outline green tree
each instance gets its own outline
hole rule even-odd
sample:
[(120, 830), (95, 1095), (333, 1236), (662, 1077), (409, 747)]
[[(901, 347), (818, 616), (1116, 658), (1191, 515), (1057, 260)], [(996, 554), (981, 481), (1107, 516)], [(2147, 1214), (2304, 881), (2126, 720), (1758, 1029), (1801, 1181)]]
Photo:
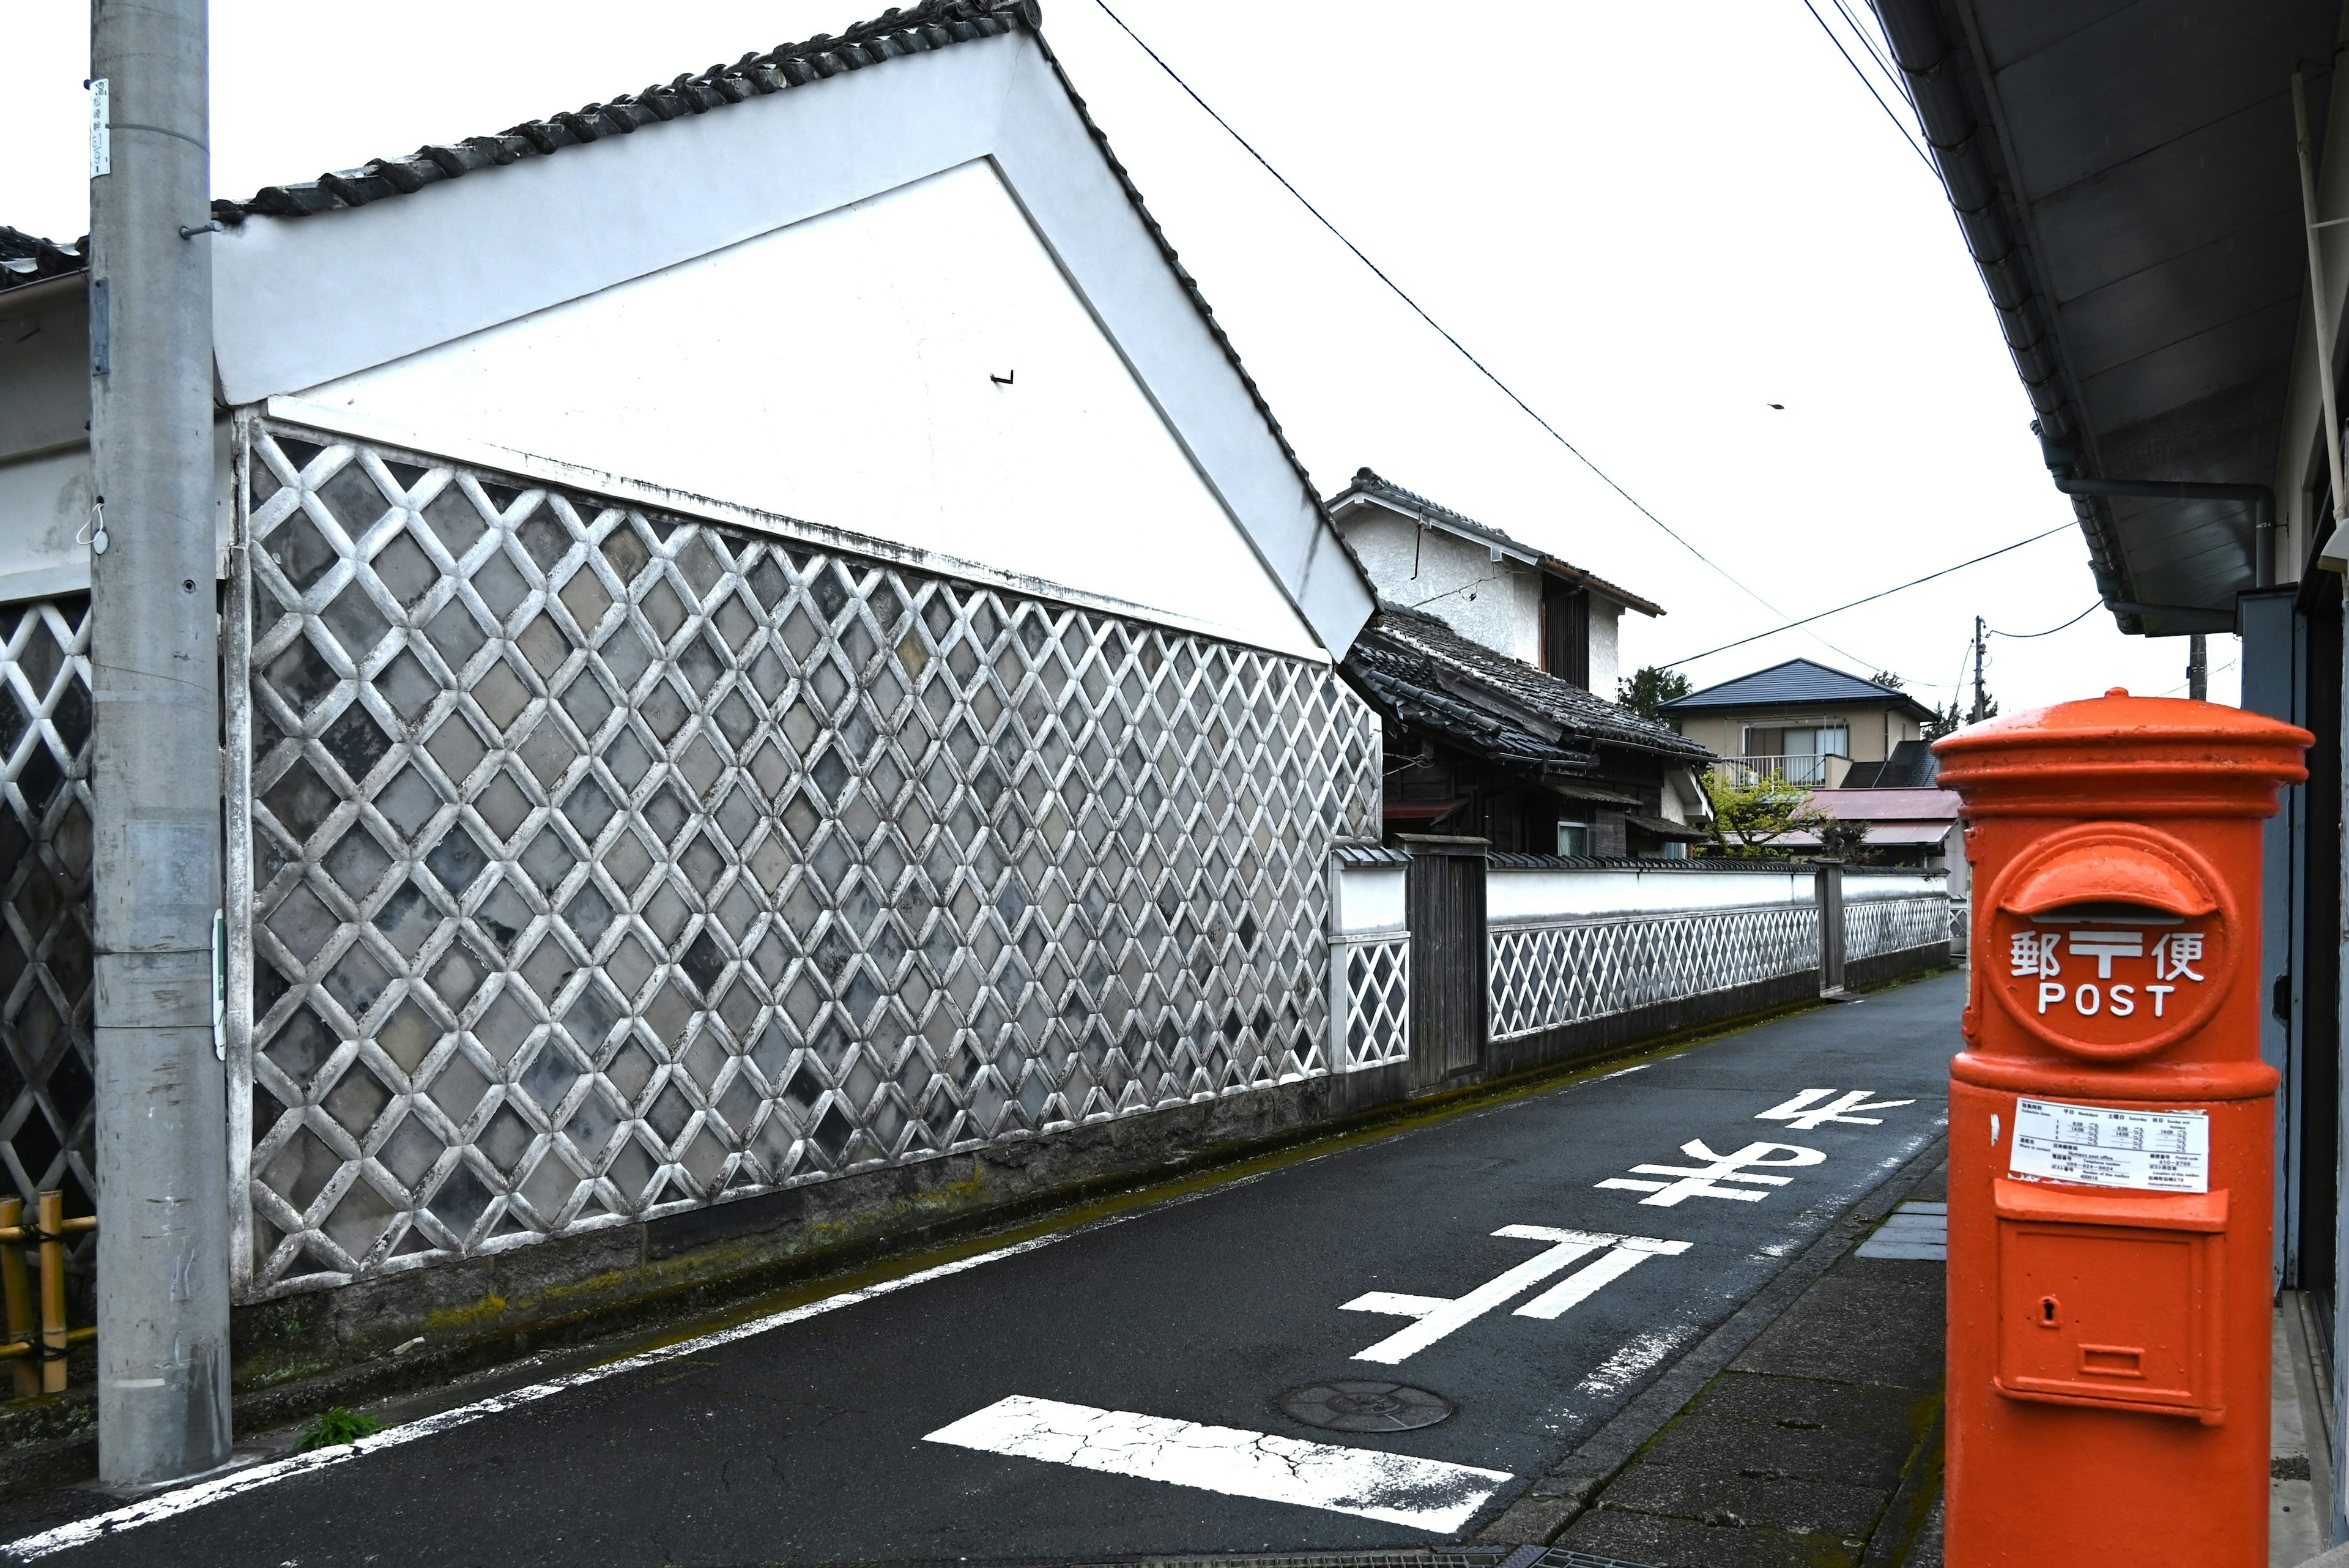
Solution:
[(1688, 676), (1668, 667), (1644, 666), (1628, 679), (1619, 678), (1617, 702), (1642, 718), (1660, 722), (1665, 722), (1661, 710), (1662, 704), (1688, 695), (1694, 689)]
[(1816, 832), (1831, 820), (1811, 804), (1810, 792), (1784, 779), (1760, 775), (1741, 781), (1711, 772), (1700, 775), (1713, 815), (1707, 826), (1713, 839), (1711, 853), (1730, 857), (1760, 857), (1784, 852), (1769, 847), (1777, 840), (1794, 832)]
[(1828, 817), (1821, 821), (1815, 829), (1824, 856), (1852, 863), (1865, 863), (1868, 857), (1865, 846), (1869, 828), (1865, 821), (1845, 820)]
[(1872, 684), (1894, 690), (1901, 690), (1905, 688), (1905, 680), (1899, 673), (1889, 670), (1877, 670), (1868, 679)]

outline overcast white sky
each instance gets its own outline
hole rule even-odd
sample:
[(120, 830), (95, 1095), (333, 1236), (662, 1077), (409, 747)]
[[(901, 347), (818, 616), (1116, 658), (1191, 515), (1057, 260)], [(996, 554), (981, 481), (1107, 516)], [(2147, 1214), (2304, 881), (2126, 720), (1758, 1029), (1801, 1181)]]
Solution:
[[(1940, 188), (1798, 0), (1485, 3), (1464, 29), (1423, 4), (1361, 0), (1340, 9), (1275, 0), (1112, 0), (1123, 16), (1364, 250), (1588, 456), (1728, 573), (1709, 570), (1617, 497), (1419, 322), (1168, 81), (1090, 0), (1046, 0), (1045, 31), (1326, 493), (1362, 464), (1663, 604), (1663, 619), (1625, 617), (1624, 666), (1673, 660), (1778, 623), (1753, 597), (1800, 617), (2065, 523), (2027, 429), (2029, 410)], [(855, 20), (854, 0), (674, 0), (667, 5), (504, 0), (212, 0), (214, 191), (234, 195), (606, 98)], [(1801, 655), (1859, 672), (1893, 669), (1929, 703), (1959, 681), (1975, 615), (2002, 631), (2040, 632), (2095, 599), (2075, 529), (1979, 567), (1688, 667), (1701, 685)], [(67, 239), (85, 231), (86, 6), (11, 4), (0, 90), (15, 107), (0, 173), (0, 223)], [(2186, 640), (2122, 638), (2100, 611), (2054, 637), (1991, 642), (1990, 687), (2007, 712), (2124, 685), (2142, 693), (2183, 692)], [(2237, 700), (2236, 640), (2211, 639), (2212, 698)]]

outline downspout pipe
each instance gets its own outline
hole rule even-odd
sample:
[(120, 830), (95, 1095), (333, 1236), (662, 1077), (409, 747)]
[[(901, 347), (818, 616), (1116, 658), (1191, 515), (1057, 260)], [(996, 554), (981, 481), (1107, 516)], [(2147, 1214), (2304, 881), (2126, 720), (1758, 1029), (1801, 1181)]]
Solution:
[[(2033, 424), (2054, 483), (2060, 492), (2072, 496), (2219, 501), (2250, 504), (2253, 530), (2251, 553), (2254, 588), (2273, 587), (2275, 500), (2273, 488), (2263, 484), (2151, 480), (2086, 479), (2075, 475), (2075, 458), (2069, 449), (2048, 438), (2039, 421)], [(2149, 607), (2146, 608), (2184, 608), (2189, 607)], [(2107, 599), (2108, 607), (2122, 607)]]

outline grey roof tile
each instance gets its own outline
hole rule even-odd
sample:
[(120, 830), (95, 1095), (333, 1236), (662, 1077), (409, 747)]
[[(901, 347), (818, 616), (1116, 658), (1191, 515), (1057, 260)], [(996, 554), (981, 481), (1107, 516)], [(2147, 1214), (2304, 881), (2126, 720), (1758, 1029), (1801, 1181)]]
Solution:
[(1346, 489), (1328, 498), (1325, 504), (1332, 509), (1353, 495), (1367, 495), (1454, 532), (1494, 545), (1537, 562), (1544, 569), (1589, 586), (1625, 605), (1652, 617), (1665, 613), (1660, 606), (1537, 547), (1524, 544), (1502, 531), (1471, 518), (1387, 480), (1367, 466), (1359, 468)]
[(1703, 763), (1713, 754), (1702, 745), (1572, 684), (1462, 637), (1435, 617), (1383, 603), (1346, 657), (1345, 670), (1376, 704), (1405, 724), (1432, 731), (1466, 750), (1503, 763), (1578, 775), (1595, 771), (1598, 744), (1626, 747), (1690, 763)]
[(1921, 718), (1930, 718), (1931, 712), (1901, 690), (1879, 685), (1805, 659), (1796, 659), (1693, 692), (1661, 705), (1664, 711), (1680, 712), (1713, 708), (1792, 706), (1814, 703), (1891, 701), (1904, 705)]
[(25, 286), (49, 278), (78, 273), (86, 266), (86, 241), (68, 244), (52, 241), (0, 224), (0, 290)]
[[(698, 114), (899, 57), (1025, 28), (1032, 34), (1074, 111), (1225, 357), (1350, 564), (1368, 584), (1358, 557), (1330, 521), (1307, 469), (1225, 330), (1041, 32), (1040, 0), (925, 0), (911, 8), (892, 7), (873, 20), (855, 23), (839, 36), (821, 35), (644, 89), (458, 143), (428, 145), (402, 158), (373, 160), (357, 169), (323, 174), (315, 181), (269, 186), (242, 201), (214, 199), (212, 214), (226, 224), (240, 224), (252, 215), (293, 219), (412, 192), (425, 186), (691, 114)], [(0, 292), (43, 276), (80, 271), (88, 244), (68, 248), (0, 227)], [(17, 269), (9, 243), (19, 243), (39, 269)]]

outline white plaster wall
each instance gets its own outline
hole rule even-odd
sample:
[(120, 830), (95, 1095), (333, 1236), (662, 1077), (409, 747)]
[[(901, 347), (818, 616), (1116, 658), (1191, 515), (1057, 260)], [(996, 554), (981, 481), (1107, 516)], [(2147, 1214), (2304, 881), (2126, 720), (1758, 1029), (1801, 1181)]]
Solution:
[[(1635, 869), (1546, 869), (1494, 867), (1487, 872), (1487, 919), (1495, 922), (1616, 914), (1652, 914), (1816, 901), (1815, 877), (1811, 871), (1760, 872), (1650, 871)], [(1913, 875), (1845, 877), (1846, 900), (1910, 897), (1943, 891), (1943, 878), (1937, 872)]]
[(1405, 926), (1405, 868), (1399, 867), (1340, 867), (1339, 876), (1338, 895), (1333, 914), (1338, 932), (1348, 934), (1398, 929)]
[(1755, 872), (1650, 871), (1631, 869), (1535, 869), (1495, 867), (1487, 873), (1487, 918), (1493, 922), (1617, 913), (1655, 913), (1723, 909), (1779, 903), (1809, 903), (1815, 898), (1811, 872)]
[(0, 601), (87, 587), (88, 548), (75, 538), (90, 516), (93, 492), (88, 448), (85, 446), (0, 464)]
[[(288, 222), (256, 217), (214, 238), (216, 357), (225, 400), (240, 406), (332, 383), (695, 260), (987, 157), (1000, 168), (1045, 247), (1216, 496), (1329, 649), (1341, 655), (1371, 609), (1371, 595), (1226, 353), (1122, 187), (1036, 39), (1023, 31), (915, 56), (428, 188), (399, 199)], [(776, 374), (810, 362), (809, 346), (853, 339), (854, 296), (781, 294), (730, 301), (730, 314), (697, 322), (647, 360), (599, 362), (595, 372), (675, 383), (681, 359), (719, 352)], [(982, 255), (949, 235), (952, 293), (974, 297), (998, 286)], [(918, 447), (932, 432), (894, 414), (888, 424), (858, 431), (858, 443)], [(1125, 524), (1122, 493), (1097, 501), (1100, 515)], [(841, 518), (804, 520), (874, 533)]]
[(1619, 670), (1619, 624), (1622, 607), (1614, 601), (1594, 592), (1589, 597), (1589, 691), (1611, 701), (1616, 697)]
[[(0, 603), (87, 590), (89, 583), (89, 549), (83, 531), (90, 520), (94, 491), (88, 446), (76, 445), (0, 464)], [(231, 426), (224, 420), (215, 423), (213, 498), (216, 571), (224, 576), (233, 524)]]
[(1904, 874), (1845, 875), (1844, 888), (1847, 903), (1876, 899), (1909, 898), (1945, 892), (1947, 886), (1946, 873), (1936, 870)]
[(0, 294), (0, 461), (86, 442), (90, 410), (86, 290), (78, 277), (25, 287), (21, 301)]
[(1415, 521), (1374, 504), (1350, 507), (1340, 518), (1340, 530), (1355, 548), (1381, 598), (1433, 615), (1464, 637), (1538, 668), (1540, 661), (1540, 573), (1516, 560), (1492, 561), (1488, 547), (1433, 529), (1423, 530)]
[(478, 440), (925, 549), (1166, 612), (1243, 642), (1308, 655), (1319, 646), (1033, 233), (991, 162), (982, 160), (719, 252), (301, 393), (305, 400), (434, 438)]

